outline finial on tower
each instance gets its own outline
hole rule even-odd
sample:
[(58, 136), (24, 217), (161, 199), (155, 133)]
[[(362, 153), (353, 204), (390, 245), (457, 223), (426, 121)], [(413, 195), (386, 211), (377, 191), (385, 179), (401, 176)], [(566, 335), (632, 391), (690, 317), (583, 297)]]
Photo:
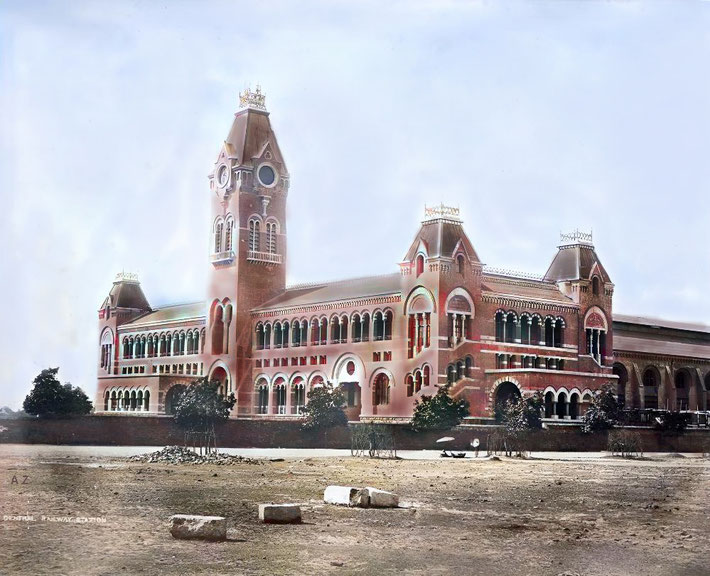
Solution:
[(138, 283), (139, 281), (138, 273), (134, 273), (122, 271), (117, 274), (116, 275), (114, 282), (134, 282)]
[(442, 202), (439, 206), (429, 207), (425, 206), (425, 221), (438, 219), (442, 218), (452, 220), (460, 221), (460, 211), (458, 207), (445, 206)]
[(239, 103), (241, 108), (250, 108), (258, 110), (266, 111), (265, 102), (265, 94), (262, 93), (260, 85), (257, 84), (254, 92), (248, 86), (245, 91), (239, 93)]

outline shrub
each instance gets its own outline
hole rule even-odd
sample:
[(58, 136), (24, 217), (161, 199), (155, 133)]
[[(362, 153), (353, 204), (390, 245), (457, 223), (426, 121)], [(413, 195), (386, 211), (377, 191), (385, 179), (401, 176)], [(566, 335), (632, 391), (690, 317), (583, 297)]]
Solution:
[(26, 413), (42, 417), (63, 417), (88, 414), (92, 409), (92, 404), (84, 392), (79, 387), (74, 387), (69, 383), (62, 385), (56, 377), (59, 368), (49, 368), (42, 371), (34, 380), (34, 387), (23, 403), (23, 408)]
[(544, 401), (540, 392), (526, 398), (508, 401), (500, 407), (501, 419), (505, 427), (504, 445), (506, 453), (511, 456), (513, 452), (522, 457), (527, 450), (527, 441), (530, 431), (542, 428), (542, 412)]
[(611, 385), (605, 385), (603, 388), (596, 392), (589, 407), (582, 420), (582, 431), (585, 433), (613, 429), (618, 423), (621, 415), (621, 411)]
[(609, 433), (608, 442), (608, 450), (612, 455), (627, 458), (639, 457), (643, 455), (642, 442), (641, 437), (637, 432), (633, 432), (626, 430), (613, 430)]
[(411, 428), (416, 431), (433, 430), (446, 430), (457, 426), (469, 413), (469, 404), (467, 400), (463, 399), (456, 400), (449, 395), (450, 384), (439, 387), (436, 395), (432, 396), (422, 395), (421, 399), (416, 401), (413, 417), (411, 423)]
[(212, 449), (217, 450), (215, 426), (226, 421), (236, 401), (233, 393), (226, 397), (219, 393), (220, 382), (216, 381), (211, 382), (204, 376), (191, 384), (180, 396), (176, 404), (174, 418), (177, 425), (185, 430), (185, 444), (199, 447), (201, 454), (203, 449), (208, 452)]
[(304, 420), (301, 426), (307, 430), (311, 430), (326, 429), (337, 426), (346, 426), (348, 420), (343, 408), (345, 404), (345, 395), (340, 387), (334, 389), (329, 382), (327, 385), (315, 387), (307, 393), (308, 402), (303, 409)]
[(351, 454), (354, 456), (363, 456), (366, 454), (371, 458), (396, 458), (396, 449), (393, 431), (391, 426), (383, 424), (358, 424), (351, 427)]

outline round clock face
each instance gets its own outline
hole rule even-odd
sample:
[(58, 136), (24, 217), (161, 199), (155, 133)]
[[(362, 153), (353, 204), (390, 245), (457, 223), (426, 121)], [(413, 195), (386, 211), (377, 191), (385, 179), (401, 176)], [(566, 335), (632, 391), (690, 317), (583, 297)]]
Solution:
[(218, 174), (218, 181), (221, 186), (223, 186), (227, 183), (228, 177), (228, 172), (227, 167), (223, 165), (223, 166), (220, 167)]
[(258, 171), (258, 177), (261, 183), (265, 186), (271, 186), (275, 183), (276, 177), (274, 170), (271, 166), (267, 165), (262, 165)]

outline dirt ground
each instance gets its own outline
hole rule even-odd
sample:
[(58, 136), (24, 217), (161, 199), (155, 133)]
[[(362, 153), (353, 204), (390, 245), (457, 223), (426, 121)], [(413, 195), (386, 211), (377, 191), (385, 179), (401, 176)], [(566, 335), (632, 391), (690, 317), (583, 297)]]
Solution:
[[(0, 457), (0, 514), (0, 575), (64, 575), (378, 574), (613, 575), (710, 575), (710, 473), (710, 460), (679, 458), (620, 461), (478, 460), (384, 461), (350, 458), (306, 458), (232, 466), (181, 466), (129, 463), (124, 459), (100, 457), (32, 457), (32, 446), (27, 446), (27, 455)], [(323, 505), (322, 492), (328, 484), (369, 485), (399, 493), (403, 507), (395, 510), (351, 509)], [(226, 515), (230, 526), (228, 542), (214, 543), (173, 540), (168, 531), (168, 518), (175, 513)], [(257, 519), (257, 504), (270, 501), (302, 503), (304, 524), (291, 526), (261, 525)], [(106, 519), (98, 523), (60, 522), (57, 517)]]

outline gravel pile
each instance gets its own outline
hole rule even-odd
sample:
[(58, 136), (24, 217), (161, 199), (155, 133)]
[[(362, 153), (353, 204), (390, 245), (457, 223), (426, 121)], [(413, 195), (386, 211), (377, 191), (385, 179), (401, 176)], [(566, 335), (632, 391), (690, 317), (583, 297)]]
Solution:
[(133, 462), (150, 463), (179, 464), (200, 464), (231, 465), (247, 463), (250, 464), (259, 464), (258, 460), (236, 455), (231, 455), (224, 453), (212, 453), (200, 455), (199, 453), (185, 447), (179, 446), (169, 446), (152, 453), (129, 457), (128, 460)]

